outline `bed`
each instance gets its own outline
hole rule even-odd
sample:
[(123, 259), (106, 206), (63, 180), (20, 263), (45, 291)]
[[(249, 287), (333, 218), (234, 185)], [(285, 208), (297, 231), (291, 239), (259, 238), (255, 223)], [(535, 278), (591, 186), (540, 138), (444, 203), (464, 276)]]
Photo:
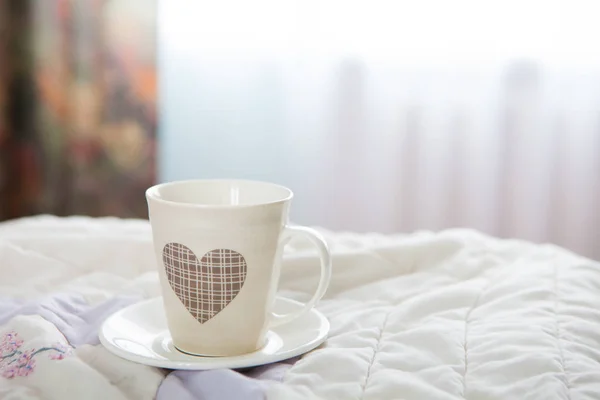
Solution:
[[(334, 255), (334, 271), (331, 286), (318, 306), (332, 325), (328, 340), (316, 350), (295, 359), (245, 370), (173, 371), (144, 366), (118, 358), (103, 348), (98, 339), (99, 325), (113, 312), (142, 300), (160, 296), (149, 225), (146, 221), (99, 218), (41, 216), (0, 223), (0, 399), (263, 399), (600, 399), (600, 264), (557, 247), (512, 240), (499, 240), (468, 229), (395, 235), (338, 233), (323, 231)], [(317, 257), (308, 243), (294, 241), (286, 250), (281, 295), (298, 300), (305, 300), (318, 280)]]

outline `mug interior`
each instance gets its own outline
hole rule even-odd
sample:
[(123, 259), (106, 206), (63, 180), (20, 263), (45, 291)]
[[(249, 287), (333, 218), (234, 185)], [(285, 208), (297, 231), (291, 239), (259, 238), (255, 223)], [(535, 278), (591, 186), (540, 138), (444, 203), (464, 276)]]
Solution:
[(201, 206), (246, 206), (259, 205), (280, 202), (291, 199), (293, 194), (288, 188), (271, 183), (254, 181), (234, 180), (194, 180), (192, 181), (180, 181), (161, 184), (151, 187), (147, 192), (147, 197), (155, 200), (180, 204), (187, 204)]

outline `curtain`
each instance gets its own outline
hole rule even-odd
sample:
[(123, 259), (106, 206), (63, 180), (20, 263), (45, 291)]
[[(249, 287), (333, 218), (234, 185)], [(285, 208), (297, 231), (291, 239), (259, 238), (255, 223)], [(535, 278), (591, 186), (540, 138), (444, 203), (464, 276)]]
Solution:
[(77, 214), (99, 216), (143, 217), (147, 214), (143, 191), (155, 181), (156, 116), (155, 5), (152, 1), (133, 0), (125, 2), (114, 0), (7, 0), (0, 2), (0, 220), (41, 213), (64, 215)]
[(595, 20), (600, 8), (594, 1), (273, 1), (199, 1), (186, 8), (181, 0), (161, 4), (160, 25), (163, 136), (161, 180), (201, 177), (235, 177), (272, 180), (289, 186), (296, 192), (292, 217), (295, 222), (340, 230), (398, 232), (468, 227), (499, 236), (555, 243), (591, 257), (600, 258), (600, 53), (595, 50), (600, 27)]

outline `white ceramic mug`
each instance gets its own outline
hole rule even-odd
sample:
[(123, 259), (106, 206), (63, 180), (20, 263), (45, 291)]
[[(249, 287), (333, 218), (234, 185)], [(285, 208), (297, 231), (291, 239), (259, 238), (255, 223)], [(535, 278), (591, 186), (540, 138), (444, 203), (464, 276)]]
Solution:
[[(146, 192), (165, 310), (169, 329), (175, 346), (181, 351), (192, 354), (210, 356), (230, 356), (250, 353), (262, 347), (269, 328), (298, 318), (312, 308), (324, 294), (331, 278), (331, 259), (325, 240), (315, 231), (305, 227), (288, 226), (289, 205), (294, 194), (287, 188), (269, 183), (238, 180), (192, 180), (166, 183), (151, 187)], [(315, 294), (302, 310), (288, 315), (277, 315), (271, 312), (278, 285), (283, 247), (291, 237), (299, 235), (310, 239), (319, 250), (321, 261), (321, 278)]]

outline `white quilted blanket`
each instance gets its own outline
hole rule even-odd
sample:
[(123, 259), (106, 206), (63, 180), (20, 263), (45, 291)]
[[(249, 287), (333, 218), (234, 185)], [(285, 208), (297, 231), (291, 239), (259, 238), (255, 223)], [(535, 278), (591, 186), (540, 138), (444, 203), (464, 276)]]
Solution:
[[(327, 343), (296, 361), (253, 371), (212, 371), (186, 375), (134, 364), (111, 355), (97, 342), (97, 327), (108, 314), (132, 302), (159, 295), (149, 227), (145, 221), (106, 219), (38, 217), (0, 224), (0, 398), (101, 399), (199, 398), (346, 399), (600, 399), (600, 265), (553, 246), (539, 246), (516, 241), (500, 241), (466, 229), (401, 236), (340, 234), (326, 233), (334, 255), (334, 272), (331, 287), (319, 307), (330, 319), (332, 329)], [(292, 243), (284, 263), (283, 290), (286, 295), (304, 300), (317, 282), (317, 260), (308, 243)]]

